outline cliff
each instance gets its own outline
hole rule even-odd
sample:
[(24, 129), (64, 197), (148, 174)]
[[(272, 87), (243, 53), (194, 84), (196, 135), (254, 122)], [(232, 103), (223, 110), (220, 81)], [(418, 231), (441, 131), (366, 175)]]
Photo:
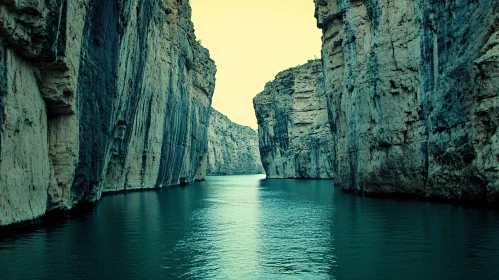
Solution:
[(215, 66), (207, 51), (196, 42), (193, 26), (190, 20), (191, 10), (188, 1), (112, 0), (107, 1), (85, 0), (22, 1), (2, 0), (0, 8), (0, 226), (26, 221), (39, 217), (48, 211), (70, 209), (80, 203), (93, 203), (105, 192), (147, 188), (156, 188), (192, 182), (207, 148), (207, 128), (214, 85)]
[(263, 92), (259, 93), (253, 100), (259, 128), (259, 144), (262, 162), (268, 178), (315, 178), (328, 179), (333, 177), (334, 173), (333, 163), (334, 155), (334, 145), (329, 127), (325, 93), (323, 83), (321, 60), (312, 60), (306, 64), (280, 72), (272, 82), (267, 83)]
[(211, 109), (211, 115), (209, 123), (208, 134), (207, 170), (207, 174), (212, 175), (245, 174), (261, 174), (265, 172), (261, 163), (258, 145), (258, 137), (257, 132), (249, 127), (239, 125), (233, 122), (224, 115), (214, 109)]
[(423, 0), (381, 1), (315, 0), (317, 24), (323, 31), (323, 46), (322, 51), (327, 101), (336, 154), (334, 164), (338, 174), (335, 183), (341, 188), (365, 194), (420, 196), (435, 199), (457, 200), (465, 202), (499, 203), (499, 145), (497, 131), (499, 124), (499, 3), (494, 0), (461, 0), (443, 1)]

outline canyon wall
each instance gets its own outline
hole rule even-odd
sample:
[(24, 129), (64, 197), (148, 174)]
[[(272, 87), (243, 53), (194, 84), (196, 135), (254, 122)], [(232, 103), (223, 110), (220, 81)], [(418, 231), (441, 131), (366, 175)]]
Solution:
[(208, 131), (208, 150), (206, 158), (207, 162), (207, 175), (214, 175), (245, 174), (263, 174), (264, 170), (261, 163), (258, 142), (258, 137), (257, 132), (249, 127), (236, 124), (229, 119), (224, 115), (212, 108)]
[(259, 93), (253, 100), (259, 128), (259, 144), (262, 162), (268, 178), (313, 178), (328, 179), (333, 178), (334, 172), (333, 164), (334, 156), (334, 144), (329, 126), (321, 60), (312, 60), (306, 64), (289, 69), (279, 73), (274, 81), (267, 83), (263, 92)]
[(151, 1), (147, 0), (111, 0), (107, 1), (87, 0), (0, 0), (0, 226), (32, 220), (52, 210), (68, 210), (80, 203), (93, 203), (105, 192), (147, 188), (156, 188), (193, 182), (207, 148), (207, 129), (214, 84), (215, 66), (208, 53), (195, 39), (188, 0)]
[(421, 1), (411, 0), (393, 1), (315, 0), (318, 27), (323, 30), (322, 55), (330, 124), (334, 139), (336, 156), (334, 162), (337, 175), (334, 182), (341, 188), (365, 194), (380, 195), (406, 195), (467, 202), (499, 203), (499, 146), (497, 130), (499, 125), (499, 3), (495, 0), (448, 0), (444, 1), (426, 0)]

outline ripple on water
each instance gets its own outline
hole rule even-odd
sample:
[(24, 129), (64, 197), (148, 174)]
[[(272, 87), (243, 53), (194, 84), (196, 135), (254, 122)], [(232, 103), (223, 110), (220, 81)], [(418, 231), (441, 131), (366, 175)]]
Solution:
[(96, 209), (84, 216), (13, 238), (0, 240), (0, 274), (2, 279), (101, 279), (392, 279), (496, 279), (499, 260), (499, 215), (496, 211), (414, 201), (400, 201), (376, 199), (347, 195), (333, 188), (331, 181), (295, 180), (263, 180), (262, 176), (215, 176), (185, 188), (176, 188), (162, 191), (122, 194), (104, 197)]

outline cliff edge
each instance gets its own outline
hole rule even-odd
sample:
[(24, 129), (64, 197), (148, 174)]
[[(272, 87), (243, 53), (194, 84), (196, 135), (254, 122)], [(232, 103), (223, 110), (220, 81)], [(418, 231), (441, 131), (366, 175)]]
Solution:
[(207, 171), (207, 175), (222, 175), (245, 174), (261, 174), (265, 172), (261, 163), (258, 145), (258, 136), (256, 131), (249, 127), (236, 124), (215, 109), (212, 109), (209, 123), (208, 134)]
[(318, 27), (323, 29), (322, 55), (330, 123), (335, 144), (335, 168), (338, 172), (335, 182), (340, 188), (364, 194), (420, 196), (435, 199), (456, 200), (464, 202), (499, 203), (499, 146), (497, 131), (499, 124), (499, 2), (492, 0), (416, 1), (412, 0), (386, 1), (315, 0)]
[(214, 85), (215, 66), (208, 53), (196, 40), (188, 1), (113, 0), (105, 1), (88, 0), (20, 1), (5, 0), (0, 2), (0, 226), (32, 220), (52, 210), (68, 210), (80, 203), (92, 203), (99, 199), (103, 192), (148, 188), (158, 188), (192, 182), (207, 148), (207, 130)]
[(333, 178), (334, 174), (333, 162), (334, 158), (334, 144), (329, 126), (321, 61), (317, 60), (312, 60), (305, 64), (280, 72), (272, 82), (267, 83), (263, 92), (259, 93), (253, 100), (254, 106), (259, 128), (259, 144), (262, 162), (268, 178), (307, 178), (328, 179)]

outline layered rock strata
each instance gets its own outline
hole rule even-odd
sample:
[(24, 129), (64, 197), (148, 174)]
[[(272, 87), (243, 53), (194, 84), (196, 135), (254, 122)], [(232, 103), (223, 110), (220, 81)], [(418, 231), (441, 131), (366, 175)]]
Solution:
[(261, 163), (258, 142), (258, 135), (256, 131), (249, 127), (240, 125), (233, 122), (224, 115), (212, 108), (209, 124), (208, 133), (208, 150), (206, 158), (207, 162), (207, 175), (214, 175), (249, 174), (263, 174), (264, 170)]
[(312, 60), (306, 64), (280, 72), (272, 82), (267, 83), (263, 92), (259, 93), (253, 100), (259, 128), (259, 144), (262, 161), (268, 178), (313, 178), (328, 179), (333, 178), (334, 174), (333, 162), (334, 158), (334, 145), (329, 127), (325, 93), (323, 83), (322, 65), (320, 60)]
[(196, 42), (193, 26), (190, 20), (191, 10), (188, 1), (112, 0), (107, 1), (85, 0), (22, 1), (2, 0), (0, 4), (0, 226), (31, 220), (53, 210), (67, 210), (79, 203), (96, 202), (103, 192), (162, 187), (192, 182), (207, 150), (207, 128), (214, 85), (215, 66), (207, 51)]
[(336, 184), (344, 189), (366, 194), (423, 196), (430, 198), (483, 203), (499, 203), (499, 145), (497, 138), (499, 103), (499, 2), (492, 0), (417, 1), (413, 0), (391, 1), (315, 0), (318, 26), (323, 30), (323, 45), (322, 54), (329, 114), (335, 145)]

